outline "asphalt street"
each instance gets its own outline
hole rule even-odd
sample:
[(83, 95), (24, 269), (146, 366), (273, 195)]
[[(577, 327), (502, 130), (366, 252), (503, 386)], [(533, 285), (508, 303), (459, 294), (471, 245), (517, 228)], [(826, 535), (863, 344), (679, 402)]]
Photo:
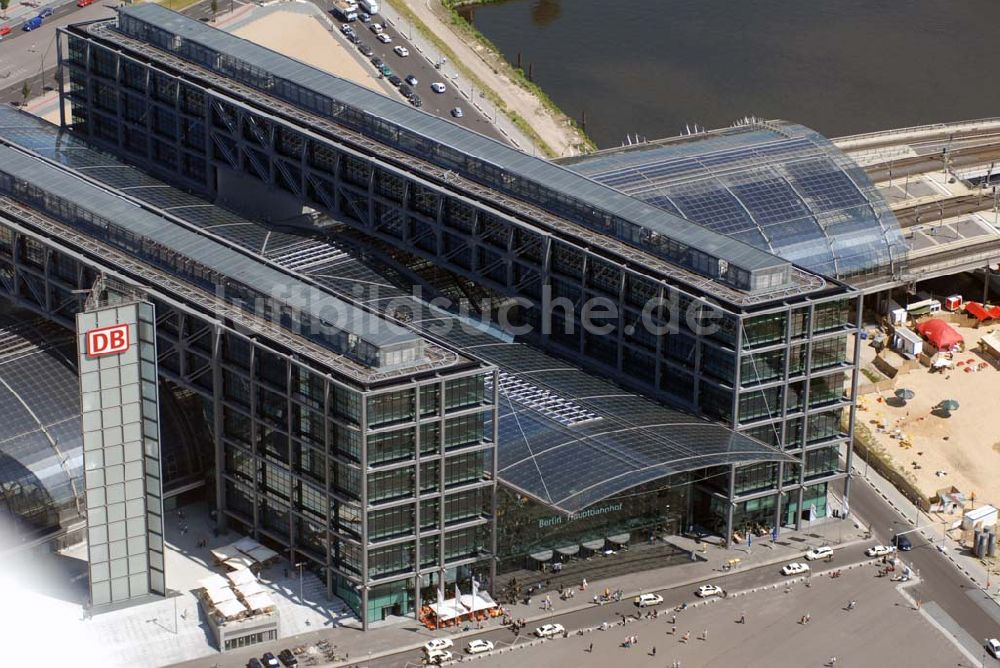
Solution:
[(28, 79), (32, 97), (41, 94), (43, 88), (55, 88), (53, 77), (57, 58), (55, 43), (56, 28), (73, 23), (112, 17), (115, 4), (99, 2), (79, 9), (75, 4), (62, 6), (37, 29), (29, 32), (17, 29), (0, 43), (0, 103), (8, 104), (12, 101), (21, 101), (23, 80)]
[[(978, 651), (978, 646), (984, 639), (1000, 637), (1000, 608), (939, 552), (936, 546), (941, 542), (941, 527), (933, 527), (927, 532), (936, 539), (934, 544), (919, 532), (908, 533), (914, 549), (900, 554), (919, 574), (921, 582), (910, 589), (913, 596), (926, 602), (934, 601), (976, 641), (977, 647), (969, 651)], [(913, 528), (861, 478), (856, 478), (851, 490), (851, 508), (869, 521), (874, 535), (880, 542), (889, 543), (893, 535)]]
[[(489, 110), (492, 106), (479, 91), (469, 89), (462, 91), (444, 74), (451, 68), (445, 67), (438, 69), (423, 56), (397, 27), (382, 23), (382, 17), (375, 15), (368, 24), (358, 20), (350, 24), (364, 45), (368, 45), (373, 51), (372, 57), (378, 57), (402, 78), (413, 74), (418, 80), (418, 84), (412, 87), (422, 101), (422, 110), (472, 130), (507, 143), (490, 120), (476, 109), (463, 93), (477, 100), (483, 108)], [(366, 67), (374, 69), (370, 57), (365, 57), (358, 51), (357, 46), (348, 42), (338, 28), (343, 24), (330, 14), (338, 27), (336, 38), (342, 40), (364, 63)], [(371, 23), (381, 23), (392, 39), (391, 43), (383, 44), (370, 29)], [(434, 82), (445, 84), (446, 90), (442, 93), (435, 93), (430, 86)], [(395, 46), (404, 46), (410, 54), (404, 57), (394, 51)], [(462, 117), (457, 118), (450, 112), (457, 108), (462, 110)], [(395, 91), (391, 95), (396, 99), (406, 102), (402, 95)]]

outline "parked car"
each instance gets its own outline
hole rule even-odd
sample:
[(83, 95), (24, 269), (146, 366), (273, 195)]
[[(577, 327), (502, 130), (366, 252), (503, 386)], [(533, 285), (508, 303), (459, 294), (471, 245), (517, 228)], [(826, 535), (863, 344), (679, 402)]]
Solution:
[(247, 668), (264, 668), (262, 663), (258, 658), (254, 657), (249, 660), (247, 664)]
[(410, 74), (406, 76), (404, 80), (410, 85), (415, 86), (419, 83), (417, 78), (412, 74)]
[(789, 564), (788, 564), (781, 569), (781, 573), (787, 576), (792, 575), (796, 575), (808, 572), (810, 569), (808, 565), (800, 562), (794, 562)]
[(458, 118), (462, 118), (464, 115), (462, 108), (458, 107), (454, 107), (450, 112), (453, 117)]
[(866, 555), (870, 557), (877, 557), (890, 555), (895, 552), (895, 547), (887, 545), (876, 545), (866, 549)]
[(388, 33), (382, 32), (377, 35), (377, 39), (384, 44), (392, 43), (392, 38)]
[(379, 69), (383, 66), (384, 62), (381, 58), (377, 56), (373, 56), (370, 61), (372, 65)]
[(560, 624), (554, 623), (556, 624), (546, 624), (535, 629), (535, 635), (540, 638), (548, 638), (557, 636), (562, 634), (565, 632), (565, 628)]
[(446, 87), (443, 83), (439, 82), (434, 82), (430, 84), (430, 88), (436, 93), (441, 94), (446, 91)]
[(423, 649), (428, 653), (435, 651), (439, 651), (446, 650), (454, 646), (454, 642), (448, 638), (435, 638), (424, 644)]
[(990, 638), (985, 642), (985, 647), (989, 653), (992, 657), (1000, 659), (1000, 641), (994, 638)]
[(280, 651), (278, 655), (279, 659), (286, 668), (293, 668), (298, 665), (298, 661), (292, 651), (286, 648)]
[(4, 24), (5, 25), (0, 25), (0, 37), (8, 35), (12, 32), (12, 28), (8, 25)]
[(281, 668), (278, 660), (273, 653), (269, 652), (262, 655), (262, 662), (266, 668)]
[(355, 33), (352, 33), (346, 36), (347, 41), (353, 44), (359, 44), (361, 41), (360, 37)]
[(410, 99), (414, 94), (413, 89), (405, 83), (399, 86), (399, 91), (401, 95), (407, 99)]
[(374, 51), (371, 47), (366, 44), (359, 43), (357, 47), (360, 53), (366, 57), (369, 57), (373, 55)]
[(388, 78), (394, 76), (393, 70), (387, 65), (383, 64), (380, 69), (383, 76)]
[(53, 9), (49, 7), (46, 7), (39, 11), (38, 16), (43, 19), (49, 17), (53, 15)]
[(430, 664), (439, 665), (443, 663), (451, 661), (453, 658), (452, 652), (447, 650), (436, 650), (427, 654), (427, 663)]
[(902, 551), (908, 551), (912, 550), (913, 546), (911, 540), (906, 536), (895, 536), (895, 544), (898, 549)]
[(655, 606), (663, 603), (663, 597), (657, 594), (648, 593), (646, 594), (642, 594), (635, 598), (634, 603), (641, 608)]
[(402, 85), (402, 79), (397, 75), (394, 74), (390, 76), (389, 75), (388, 80), (393, 86), (398, 87)]
[(76, 5), (79, 7), (83, 7), (88, 6), (94, 3), (97, 0), (77, 0)]
[(393, 49), (395, 53), (401, 57), (408, 57), (409, 53), (408, 48), (398, 45)]
[(811, 550), (806, 553), (805, 558), (808, 560), (817, 560), (833, 556), (833, 549), (829, 546), (821, 546)]
[(418, 108), (422, 106), (422, 100), (418, 95), (414, 94), (410, 99), (410, 102), (413, 106)]
[(494, 644), (490, 641), (481, 639), (477, 639), (470, 642), (466, 648), (466, 652), (470, 654), (475, 654), (489, 652), (494, 649)]
[(702, 585), (696, 592), (697, 597), (705, 598), (720, 595), (724, 592), (721, 587), (716, 585)]

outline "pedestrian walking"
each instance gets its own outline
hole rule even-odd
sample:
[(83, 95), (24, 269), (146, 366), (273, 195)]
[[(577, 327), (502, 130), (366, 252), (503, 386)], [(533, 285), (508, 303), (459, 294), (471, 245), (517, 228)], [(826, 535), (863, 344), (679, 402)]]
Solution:
[(676, 626), (672, 626), (671, 629), (671, 635), (675, 636), (676, 634)]
[(838, 657), (834, 656), (830, 658), (829, 662), (828, 662), (831, 667), (835, 666)]
[(593, 643), (590, 643), (589, 647), (588, 648), (588, 653), (592, 653), (593, 651)]
[(581, 589), (582, 591), (586, 591), (587, 587), (587, 582), (586, 578), (583, 578), (582, 581), (581, 585)]
[(805, 623), (808, 624), (811, 620), (811, 614), (807, 613), (805, 617)]
[(654, 646), (652, 647), (651, 656), (656, 656), (656, 647)]
[(745, 619), (746, 621), (745, 614), (746, 613), (742, 613), (739, 622), (741, 624), (745, 624)]
[(676, 624), (676, 615), (674, 614), (671, 619), (671, 624), (674, 625)]
[(707, 629), (706, 628), (703, 632), (702, 637), (703, 641), (707, 641), (708, 637), (708, 633), (709, 633)]
[(852, 600), (851, 600), (847, 606), (848, 610), (852, 610), (855, 609), (856, 605), (856, 601)]
[(685, 644), (686, 643), (689, 641), (690, 633), (689, 631), (683, 635), (682, 640)]

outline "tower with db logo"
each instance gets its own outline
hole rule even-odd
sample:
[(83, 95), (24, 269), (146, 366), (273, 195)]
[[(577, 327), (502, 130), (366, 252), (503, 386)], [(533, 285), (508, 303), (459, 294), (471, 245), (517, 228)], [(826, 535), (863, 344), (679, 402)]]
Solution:
[(76, 318), (81, 397), (89, 579), (92, 606), (97, 608), (166, 593), (156, 344), (154, 308), (138, 290), (103, 278), (97, 280), (84, 309)]

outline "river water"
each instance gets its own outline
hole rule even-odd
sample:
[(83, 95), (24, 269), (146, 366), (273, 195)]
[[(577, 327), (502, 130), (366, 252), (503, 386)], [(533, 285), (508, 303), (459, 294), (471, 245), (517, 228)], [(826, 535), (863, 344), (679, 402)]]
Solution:
[(516, 65), (519, 53), (522, 66), (567, 114), (586, 123), (586, 130), (601, 148), (620, 145), (627, 134), (655, 138), (677, 135), (689, 123), (715, 129), (747, 115), (801, 122), (831, 137), (932, 122), (1000, 116), (1000, 83), (995, 71), (1000, 63), (1000, 0), (625, 0), (507, 0), (464, 10), (476, 26)]

